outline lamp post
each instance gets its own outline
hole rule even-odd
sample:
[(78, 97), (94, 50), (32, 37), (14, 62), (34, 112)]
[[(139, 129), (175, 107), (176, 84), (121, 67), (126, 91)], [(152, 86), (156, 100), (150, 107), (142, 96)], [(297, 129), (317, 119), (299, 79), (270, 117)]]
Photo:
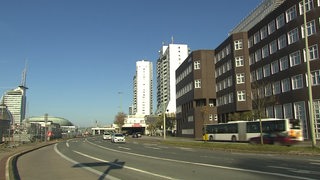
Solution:
[(308, 43), (307, 25), (306, 14), (306, 7), (305, 0), (303, 0), (303, 9), (304, 27), (305, 46), (306, 57), (307, 69), (308, 91), (309, 101), (309, 115), (310, 123), (309, 121), (310, 127), (311, 139), (312, 143), (312, 147), (315, 147), (316, 145), (315, 135), (314, 122), (313, 102), (312, 87), (311, 77), (310, 66), (310, 57)]

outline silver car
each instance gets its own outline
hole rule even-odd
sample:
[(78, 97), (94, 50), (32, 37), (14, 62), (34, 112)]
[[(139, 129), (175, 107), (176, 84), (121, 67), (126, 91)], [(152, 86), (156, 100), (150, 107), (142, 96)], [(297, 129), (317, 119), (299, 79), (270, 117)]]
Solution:
[(111, 134), (107, 132), (106, 131), (103, 135), (103, 140), (111, 140)]
[(125, 137), (124, 135), (119, 133), (114, 133), (116, 134), (112, 134), (111, 138), (111, 142), (115, 143), (122, 142), (120, 143), (125, 143), (126, 142)]

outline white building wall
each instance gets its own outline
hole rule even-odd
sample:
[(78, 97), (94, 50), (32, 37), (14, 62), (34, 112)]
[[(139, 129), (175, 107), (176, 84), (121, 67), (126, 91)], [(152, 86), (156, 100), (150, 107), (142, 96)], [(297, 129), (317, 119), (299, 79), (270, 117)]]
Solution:
[(179, 44), (169, 44), (169, 56), (170, 76), (170, 95), (169, 93), (170, 99), (167, 108), (167, 112), (170, 113), (175, 113), (176, 111), (176, 79), (175, 72), (176, 70), (188, 56), (189, 52), (188, 47), (187, 45)]
[(152, 114), (152, 81), (153, 75), (152, 66), (152, 62), (143, 60), (141, 61), (137, 61), (136, 64), (136, 110), (135, 114), (138, 115), (148, 115)]
[[(166, 94), (168, 97), (168, 102), (165, 102), (167, 105), (166, 109), (168, 113), (175, 113), (176, 111), (176, 81), (175, 72), (176, 70), (188, 56), (189, 54), (189, 50), (187, 45), (183, 44), (170, 44), (167, 46), (162, 46), (161, 50), (159, 51), (160, 53), (159, 61), (168, 60), (169, 62), (169, 67), (166, 72), (162, 72), (162, 71), (158, 69), (158, 73), (160, 73), (162, 78), (164, 75), (165, 79), (169, 80), (170, 81), (166, 84), (167, 90), (165, 93), (162, 87), (156, 90), (162, 94)], [(161, 95), (160, 101), (157, 106), (158, 107), (157, 112), (158, 113), (162, 112), (164, 108), (162, 104), (164, 103), (163, 97)], [(161, 79), (158, 83), (162, 84), (164, 83)], [(165, 77), (165, 76), (169, 76), (170, 77)]]
[(25, 117), (26, 101), (25, 91), (25, 87), (19, 87), (15, 89), (8, 91), (3, 97), (3, 101), (6, 106), (11, 113), (13, 118), (14, 124), (20, 124)]

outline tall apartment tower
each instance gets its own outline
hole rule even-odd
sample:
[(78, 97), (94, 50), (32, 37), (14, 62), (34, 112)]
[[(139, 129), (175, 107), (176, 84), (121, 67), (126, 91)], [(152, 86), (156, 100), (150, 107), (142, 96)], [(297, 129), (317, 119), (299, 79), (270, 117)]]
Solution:
[(136, 73), (134, 77), (134, 89), (133, 110), (133, 114), (138, 115), (148, 115), (153, 114), (153, 84), (153, 66), (152, 62), (143, 60), (136, 62)]
[(159, 57), (157, 61), (157, 112), (155, 113), (160, 113), (164, 111), (171, 113), (176, 113), (176, 77), (175, 72), (176, 70), (188, 56), (189, 52), (188, 46), (184, 44), (171, 44), (167, 45), (164, 45), (159, 52)]
[(11, 112), (13, 120), (13, 124), (20, 125), (23, 119), (24, 120), (25, 119), (26, 111), (26, 89), (28, 89), (24, 86), (20, 86), (15, 89), (7, 91), (3, 97), (2, 101), (7, 107), (10, 112)]
[(28, 89), (26, 86), (26, 71), (27, 73), (26, 66), (22, 73), (21, 85), (19, 86), (15, 89), (7, 91), (3, 97), (1, 102), (5, 105), (6, 105), (8, 110), (9, 110), (12, 115), (12, 120), (13, 120), (12, 124), (15, 125), (20, 125), (25, 118), (26, 114), (26, 90)]

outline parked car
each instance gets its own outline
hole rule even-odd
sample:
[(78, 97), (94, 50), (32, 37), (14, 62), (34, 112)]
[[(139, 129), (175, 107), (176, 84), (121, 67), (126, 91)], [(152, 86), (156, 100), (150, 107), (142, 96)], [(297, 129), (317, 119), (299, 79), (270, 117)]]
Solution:
[(116, 143), (120, 142), (125, 143), (126, 142), (125, 137), (125, 135), (118, 133), (114, 133), (116, 134), (112, 134), (111, 138), (111, 142)]
[[(272, 144), (283, 145), (290, 146), (298, 142), (292, 139), (292, 138), (287, 135), (283, 133), (266, 133), (264, 134), (263, 135), (263, 144)], [(261, 144), (261, 136), (257, 136), (259, 137), (254, 137), (249, 139), (250, 144)]]
[(103, 135), (103, 140), (111, 140), (111, 133), (107, 132), (106, 131)]
[(141, 138), (142, 136), (140, 132), (136, 132), (132, 134), (132, 138)]

